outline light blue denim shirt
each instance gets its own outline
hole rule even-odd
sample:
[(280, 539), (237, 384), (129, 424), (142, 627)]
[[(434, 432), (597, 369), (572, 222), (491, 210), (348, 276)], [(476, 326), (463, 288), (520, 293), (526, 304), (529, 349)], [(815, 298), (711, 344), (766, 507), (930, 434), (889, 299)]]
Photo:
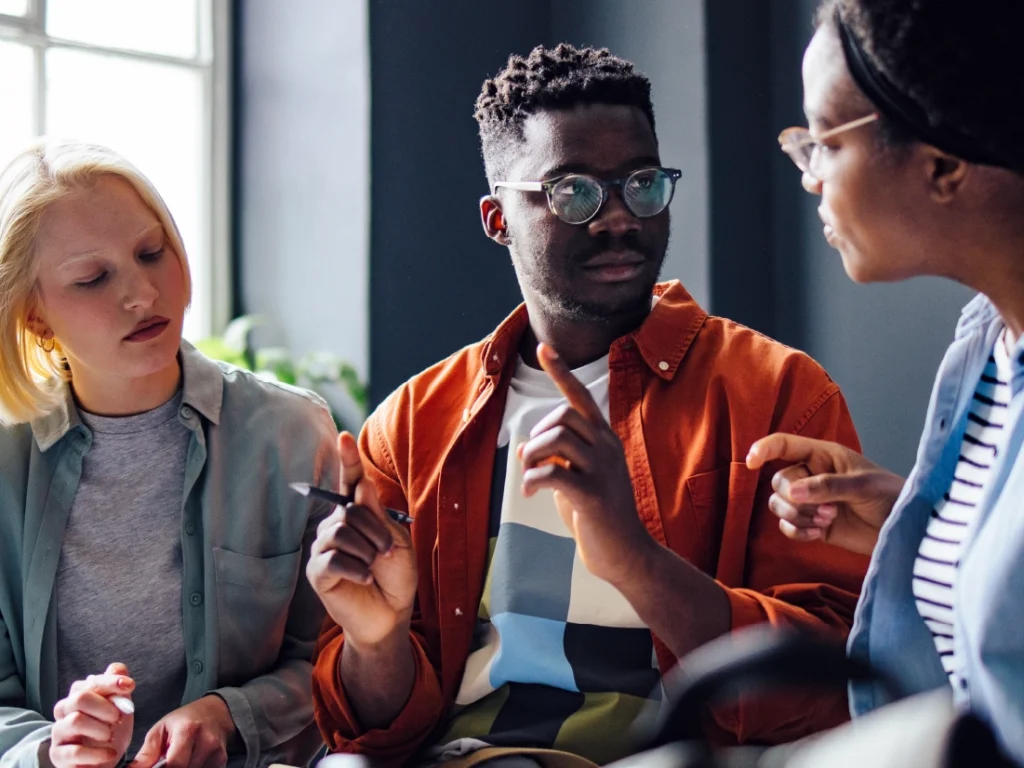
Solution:
[[(949, 488), (958, 459), (972, 396), (1004, 323), (988, 299), (979, 295), (965, 308), (937, 376), (914, 469), (882, 531), (868, 569), (849, 642), (849, 653), (891, 673), (910, 694), (949, 685), (930, 633), (917, 611), (912, 591), (912, 570), (933, 506)], [(1013, 350), (1012, 396), (1001, 444), (973, 524), (967, 529), (955, 587), (954, 653), (956, 688), (952, 695), (959, 706), (971, 710), (991, 724), (1005, 749), (1018, 761), (1024, 762), (1024, 458), (1020, 455), (1024, 433), (1024, 339)], [(887, 702), (878, 686), (858, 683), (850, 687), (851, 710), (856, 717)]]
[[(185, 342), (180, 353), (183, 369), (183, 393), (178, 418), (192, 432), (186, 464), (181, 522), (182, 570), (182, 617), (188, 678), (182, 702), (166, 702), (168, 711), (213, 692), (227, 703), (246, 752), (230, 761), (250, 768), (272, 762), (306, 763), (321, 744), (312, 713), (310, 660), (324, 611), (303, 570), (320, 520), (330, 512), (330, 505), (305, 499), (287, 488), (290, 481), (308, 481), (336, 488), (339, 468), (335, 427), (324, 401), (309, 392), (262, 380), (246, 371), (210, 361)], [(93, 436), (80, 419), (66, 384), (63, 406), (30, 424), (0, 429), (0, 768), (34, 768), (46, 765), (53, 706), (66, 692), (57, 691), (57, 649), (54, 586), (66, 523)]]

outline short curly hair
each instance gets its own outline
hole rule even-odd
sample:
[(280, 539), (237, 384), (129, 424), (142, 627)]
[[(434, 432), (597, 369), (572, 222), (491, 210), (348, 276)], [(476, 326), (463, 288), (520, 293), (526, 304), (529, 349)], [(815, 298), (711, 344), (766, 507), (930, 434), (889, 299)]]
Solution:
[[(823, 0), (817, 11), (816, 26), (834, 25), (836, 10), (880, 71), (901, 91), (922, 107), (932, 125), (945, 125), (972, 138), (990, 154), (1007, 160), (1016, 169), (1024, 169), (1024, 112), (1019, 103), (1024, 90), (1024, 69), (1019, 58), (1020, 31), (1024, 26), (1024, 2), (1020, 0), (974, 0), (966, 11), (963, 0)], [(911, 142), (915, 139), (885, 120), (883, 137), (896, 144)]]
[(524, 140), (523, 125), (526, 118), (539, 110), (567, 108), (582, 104), (610, 104), (636, 107), (644, 113), (654, 131), (655, 120), (649, 79), (631, 63), (612, 54), (607, 49), (577, 48), (565, 42), (552, 49), (537, 45), (526, 58), (513, 54), (503, 69), (493, 78), (486, 80), (476, 101), (475, 118), (479, 125), (481, 148), (488, 180), (492, 183), (506, 174), (513, 147)]

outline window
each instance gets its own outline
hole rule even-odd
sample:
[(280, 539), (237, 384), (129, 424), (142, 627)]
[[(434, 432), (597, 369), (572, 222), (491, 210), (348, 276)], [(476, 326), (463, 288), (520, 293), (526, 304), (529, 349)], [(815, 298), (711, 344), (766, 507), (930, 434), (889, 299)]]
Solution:
[(33, 137), (44, 134), (104, 143), (125, 156), (153, 181), (169, 206), (182, 233), (193, 276), (193, 305), (185, 320), (185, 335), (194, 339), (222, 327), (228, 313), (228, 113), (227, 72), (228, 2), (211, 0), (0, 0), (0, 104), (4, 104), (0, 128), (0, 164), (4, 164)]

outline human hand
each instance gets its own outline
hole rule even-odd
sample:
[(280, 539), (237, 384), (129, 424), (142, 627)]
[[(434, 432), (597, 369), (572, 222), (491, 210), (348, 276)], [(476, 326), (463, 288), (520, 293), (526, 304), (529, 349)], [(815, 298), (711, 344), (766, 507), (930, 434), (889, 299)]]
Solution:
[(354, 503), (338, 509), (320, 524), (306, 572), (309, 580), (332, 618), (345, 632), (346, 642), (357, 646), (368, 647), (399, 631), (410, 623), (417, 585), (417, 571), (410, 535), (406, 529), (389, 518), (379, 501), (372, 483), (366, 481), (357, 444), (351, 434), (344, 432), (339, 436), (339, 451), (341, 456), (343, 493), (351, 493), (354, 488)]
[(52, 730), (49, 751), (50, 760), (56, 768), (71, 768), (79, 766), (94, 768), (113, 768), (125, 753), (131, 741), (134, 724), (134, 716), (121, 711), (110, 699), (116, 696), (129, 698), (135, 686), (125, 665), (117, 663), (108, 666), (103, 675), (92, 675), (73, 684), (67, 697), (57, 702), (54, 709), (55, 723)]
[(129, 768), (152, 768), (161, 758), (165, 758), (168, 768), (216, 768), (226, 765), (229, 745), (236, 736), (236, 727), (226, 703), (218, 695), (207, 695), (166, 715), (151, 728)]
[(530, 433), (530, 439), (519, 447), (518, 455), (524, 466), (523, 493), (529, 497), (542, 488), (552, 488), (559, 513), (574, 537), (582, 563), (595, 575), (613, 584), (629, 578), (634, 571), (634, 565), (657, 545), (638, 517), (632, 484), (621, 443), (590, 393), (551, 347), (540, 343), (537, 354), (540, 363), (566, 397), (568, 404), (557, 409), (542, 420)]
[(880, 467), (859, 454), (837, 443), (781, 433), (777, 433), (757, 441), (751, 448), (747, 458), (748, 469), (759, 469), (769, 462), (778, 460), (796, 463), (777, 472), (772, 479), (773, 493), (769, 501), (770, 509), (780, 518), (779, 527), (786, 536), (799, 541), (822, 540), (860, 554), (871, 554), (880, 529), (891, 512), (905, 482), (903, 478)]

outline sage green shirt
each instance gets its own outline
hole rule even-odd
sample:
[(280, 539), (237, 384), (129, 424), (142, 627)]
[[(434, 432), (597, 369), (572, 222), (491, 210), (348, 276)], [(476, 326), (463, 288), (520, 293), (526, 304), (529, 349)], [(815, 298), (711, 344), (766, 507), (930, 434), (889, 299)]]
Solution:
[[(183, 392), (178, 418), (191, 432), (181, 504), (182, 620), (187, 678), (182, 701), (167, 701), (167, 712), (212, 692), (226, 701), (246, 751), (230, 762), (248, 768), (275, 762), (305, 764), (321, 744), (312, 716), (310, 660), (324, 611), (303, 573), (318, 523), (331, 511), (330, 506), (303, 498), (287, 488), (291, 481), (310, 481), (332, 488), (338, 484), (336, 429), (324, 402), (312, 393), (261, 379), (248, 372), (214, 362), (182, 342)], [(46, 767), (53, 707), (67, 692), (58, 690), (55, 582), (65, 528), (93, 436), (80, 419), (66, 384), (63, 406), (30, 424), (0, 429), (0, 768)]]

